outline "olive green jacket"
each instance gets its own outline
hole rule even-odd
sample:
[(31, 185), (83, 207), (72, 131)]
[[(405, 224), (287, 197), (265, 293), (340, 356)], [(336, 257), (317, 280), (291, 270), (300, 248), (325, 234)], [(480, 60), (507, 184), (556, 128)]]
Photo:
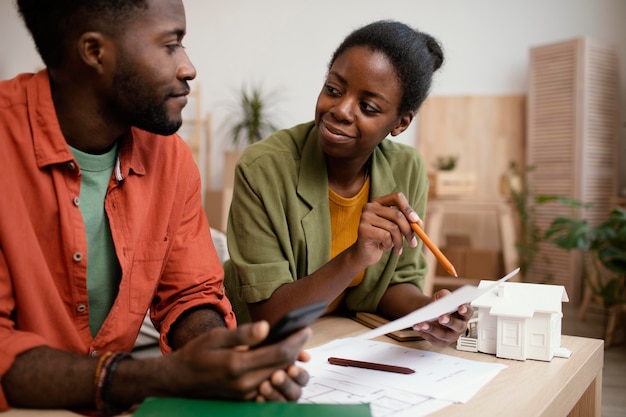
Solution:
[[(226, 289), (240, 323), (250, 320), (244, 303), (255, 303), (269, 298), (277, 288), (313, 273), (330, 260), (331, 233), (329, 209), (328, 181), (324, 156), (317, 139), (317, 130), (312, 121), (278, 132), (246, 149), (236, 166), (234, 192), (229, 215), (227, 237), (230, 259), (225, 266), (225, 281)], [(420, 217), (424, 218), (428, 189), (428, 179), (422, 157), (416, 149), (385, 138), (372, 154), (370, 199), (398, 191), (403, 192)], [(414, 249), (405, 243), (402, 254), (398, 256), (391, 250), (384, 253), (380, 261), (367, 269), (362, 283), (348, 290), (345, 303), (351, 311), (376, 312), (378, 304), (387, 288), (392, 284), (410, 282), (422, 288), (427, 267), (420, 239), (418, 247)]]

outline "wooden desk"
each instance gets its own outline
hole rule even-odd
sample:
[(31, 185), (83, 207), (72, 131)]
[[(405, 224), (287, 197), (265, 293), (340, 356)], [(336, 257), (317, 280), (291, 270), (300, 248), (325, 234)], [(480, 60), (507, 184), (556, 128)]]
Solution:
[[(459, 351), (451, 347), (438, 348), (425, 341), (407, 342), (397, 342), (390, 338), (383, 336), (375, 339), (477, 361), (502, 363), (508, 366), (503, 370), (466, 404), (454, 404), (430, 415), (434, 417), (449, 417), (488, 416), (529, 417), (533, 416), (550, 417), (564, 416), (577, 417), (601, 416), (601, 404), (602, 372), (604, 353), (602, 340), (568, 336), (562, 336), (562, 346), (570, 349), (573, 353), (569, 359), (555, 358), (550, 362), (529, 360), (519, 361), (497, 358), (492, 355)], [(366, 330), (366, 327), (350, 319), (335, 317), (325, 317), (320, 319), (312, 326), (314, 333), (306, 347), (317, 346), (337, 338), (354, 336)]]
[[(550, 362), (528, 360), (524, 362), (497, 358), (491, 355), (458, 351), (451, 347), (437, 348), (424, 341), (410, 342), (397, 342), (383, 335), (379, 340), (479, 361), (504, 363), (508, 366), (466, 404), (454, 404), (429, 416), (436, 417), (448, 417), (489, 416), (530, 417), (536, 416), (549, 417), (569, 416), (574, 417), (600, 417), (603, 356), (603, 341), (599, 340), (569, 336), (563, 336), (562, 345), (574, 352), (569, 359), (555, 358)], [(353, 336), (365, 331), (366, 327), (350, 319), (338, 317), (323, 317), (313, 324), (313, 335), (307, 345), (308, 348), (320, 345), (337, 338)], [(75, 417), (79, 415), (63, 410), (35, 410), (13, 409), (4, 413), (0, 413), (0, 417)]]

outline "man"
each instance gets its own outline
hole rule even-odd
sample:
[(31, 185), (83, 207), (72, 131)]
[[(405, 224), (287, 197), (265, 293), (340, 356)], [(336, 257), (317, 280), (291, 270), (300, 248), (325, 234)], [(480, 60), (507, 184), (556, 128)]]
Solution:
[[(181, 0), (68, 0), (62, 1), (18, 0), (18, 7), (47, 68), (36, 74), (24, 74), (0, 83), (0, 347), (0, 410), (15, 407), (94, 409), (110, 415), (154, 395), (256, 400), (296, 400), (309, 376), (293, 363), (307, 358), (302, 349), (310, 330), (300, 331), (279, 344), (248, 350), (268, 335), (266, 321), (237, 327), (231, 306), (223, 292), (223, 274), (201, 206), (199, 175), (186, 144), (176, 135), (189, 86), (196, 73), (181, 44), (185, 31), (185, 13)], [(162, 357), (142, 360), (128, 357), (148, 307), (161, 338)]]

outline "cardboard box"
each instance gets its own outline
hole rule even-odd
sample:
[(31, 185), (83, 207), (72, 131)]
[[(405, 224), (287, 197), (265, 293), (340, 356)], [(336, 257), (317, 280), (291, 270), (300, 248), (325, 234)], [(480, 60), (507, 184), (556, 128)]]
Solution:
[(205, 193), (204, 209), (210, 226), (225, 233), (227, 227), (227, 223), (230, 205), (232, 199), (233, 189), (232, 188), (226, 188), (222, 190), (207, 190)]
[[(443, 253), (454, 266), (459, 277), (480, 280), (495, 280), (501, 278), (504, 272), (502, 251), (456, 246), (440, 248)], [(449, 276), (449, 274), (438, 262), (436, 270), (436, 276)]]
[(502, 251), (496, 250), (469, 248), (465, 255), (465, 271), (463, 276), (467, 278), (496, 280), (502, 277), (504, 273), (504, 271)]
[(428, 174), (430, 183), (429, 196), (434, 197), (458, 197), (471, 196), (476, 193), (477, 183), (477, 177), (475, 172), (440, 171)]
[[(465, 259), (465, 254), (468, 248), (460, 247), (445, 247), (440, 249), (442, 252), (455, 268), (459, 276), (463, 276), (462, 272), (465, 268), (464, 269)], [(435, 276), (451, 276), (439, 262), (437, 262)]]

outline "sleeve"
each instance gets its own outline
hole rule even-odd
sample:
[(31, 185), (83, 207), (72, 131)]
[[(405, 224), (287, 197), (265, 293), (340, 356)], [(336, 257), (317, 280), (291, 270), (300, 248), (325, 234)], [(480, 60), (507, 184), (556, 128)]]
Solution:
[[(226, 281), (234, 288), (235, 296), (247, 303), (259, 302), (268, 298), (281, 285), (292, 282), (296, 279), (298, 273), (292, 268), (295, 264), (286, 211), (282, 204), (284, 200), (280, 188), (272, 178), (275, 173), (268, 169), (264, 170), (255, 169), (240, 160), (236, 168), (234, 190), (228, 223), (227, 240), (232, 264)], [(289, 217), (298, 215), (295, 213), (290, 213)], [(287, 158), (284, 163), (289, 164)], [(265, 162), (266, 167), (271, 165)]]
[(208, 305), (223, 315), (228, 328), (236, 328), (236, 319), (224, 290), (224, 272), (210, 234), (210, 229), (201, 202), (201, 182), (197, 168), (190, 155), (185, 165), (189, 167), (190, 173), (181, 181), (185, 200), (172, 247), (167, 259), (151, 308), (151, 318), (160, 331), (161, 337), (160, 343), (163, 354), (171, 351), (167, 337), (172, 326), (182, 313), (192, 308), (204, 305)]
[(44, 338), (34, 333), (16, 330), (16, 325), (13, 318), (15, 306), (15, 302), (11, 277), (2, 248), (0, 246), (0, 411), (8, 410), (9, 406), (1, 384), (3, 375), (11, 368), (17, 356), (21, 353), (38, 346), (46, 345)]
[[(19, 199), (10, 197), (20, 194), (15, 191), (20, 184), (10, 180), (12, 172), (11, 167), (12, 162), (5, 153), (0, 153), (0, 179), (0, 220), (0, 273), (0, 411), (7, 410), (9, 405), (2, 386), (2, 379), (11, 367), (19, 354), (38, 346), (47, 345), (46, 339), (36, 333), (17, 330), (16, 315), (16, 295), (17, 291), (13, 282), (14, 277), (19, 273), (32, 275), (36, 269), (32, 264), (21, 263), (13, 266), (12, 272), (9, 260), (10, 253), (19, 253), (19, 249), (24, 247), (25, 241), (17, 237), (25, 234), (17, 222), (7, 222), (7, 219), (14, 218), (10, 215), (15, 212), (24, 213), (23, 205), (18, 204)], [(21, 296), (28, 298), (28, 291), (20, 291)], [(27, 287), (29, 283), (22, 283), (22, 287)]]

